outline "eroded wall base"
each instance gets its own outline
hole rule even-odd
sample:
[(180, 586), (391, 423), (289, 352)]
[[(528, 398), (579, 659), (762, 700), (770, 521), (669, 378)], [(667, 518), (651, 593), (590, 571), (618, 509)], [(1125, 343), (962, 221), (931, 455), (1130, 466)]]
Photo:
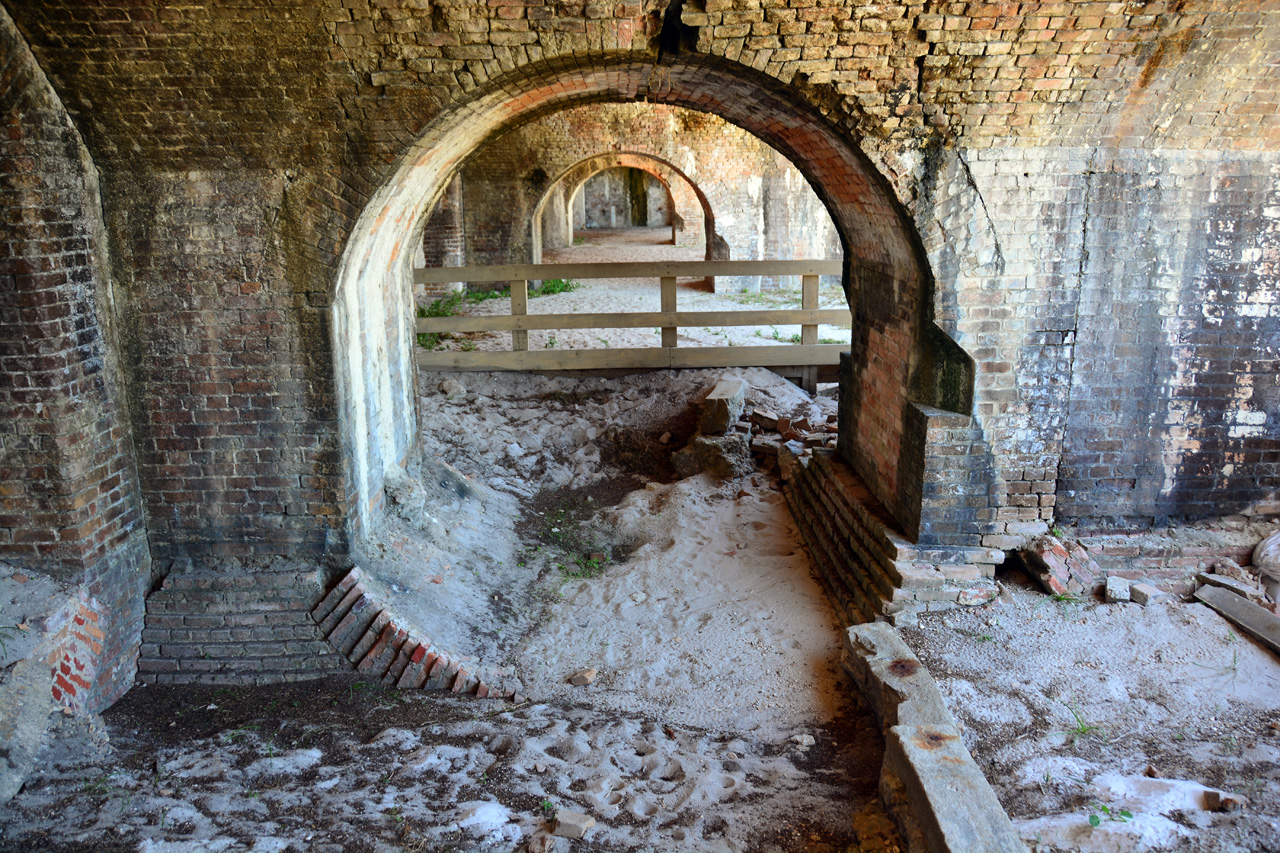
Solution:
[(896, 623), (912, 620), (917, 613), (986, 604), (999, 593), (994, 581), (995, 566), (1004, 560), (1003, 552), (984, 548), (917, 547), (906, 539), (887, 510), (876, 500), (867, 486), (835, 451), (818, 449), (797, 456), (784, 446), (778, 454), (784, 493), (833, 605), (847, 623), (858, 624), (886, 616)]

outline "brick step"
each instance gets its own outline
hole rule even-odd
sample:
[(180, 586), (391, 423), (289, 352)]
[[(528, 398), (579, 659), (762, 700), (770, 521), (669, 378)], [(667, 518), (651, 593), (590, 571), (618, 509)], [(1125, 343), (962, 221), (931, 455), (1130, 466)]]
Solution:
[(891, 517), (852, 470), (831, 451), (818, 450), (799, 458), (784, 449), (781, 459), (787, 476), (783, 492), (829, 597), (842, 618), (856, 624), (882, 617), (911, 619), (915, 613), (985, 603), (998, 592), (992, 581), (997, 552), (975, 548), (918, 548), (905, 540)]
[(313, 608), (310, 615), (332, 648), (356, 666), (357, 671), (390, 686), (408, 689), (447, 690), (457, 693), (471, 693), (481, 698), (489, 697), (523, 701), (522, 687), (509, 670), (482, 665), (476, 658), (439, 648), (426, 636), (380, 603), (362, 582), (362, 575), (358, 566), (345, 575)]
[(309, 612), (315, 596), (315, 591), (283, 594), (279, 591), (265, 590), (261, 593), (238, 590), (223, 592), (212, 591), (190, 592), (178, 592), (168, 595), (154, 594), (148, 602), (149, 609), (155, 613), (221, 613), (229, 610), (249, 612), (274, 613), (285, 611)]
[(138, 681), (150, 683), (262, 684), (313, 678), (348, 667), (347, 661), (334, 654), (309, 615), (313, 604), (322, 587), (318, 566), (285, 571), (267, 571), (258, 576), (208, 571), (194, 571), (170, 574), (146, 602), (146, 613), (138, 669)]
[(299, 589), (311, 594), (311, 585), (305, 577), (300, 578), (298, 571), (258, 571), (251, 574), (240, 574), (203, 570), (193, 570), (169, 574), (164, 580), (161, 588), (167, 590), (215, 590), (219, 591), (242, 590)]

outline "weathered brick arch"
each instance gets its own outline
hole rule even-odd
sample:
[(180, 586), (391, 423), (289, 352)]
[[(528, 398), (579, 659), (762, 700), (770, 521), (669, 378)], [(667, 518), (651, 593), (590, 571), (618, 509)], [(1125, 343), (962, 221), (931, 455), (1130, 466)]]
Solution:
[[(703, 56), (692, 62), (674, 58), (661, 64), (633, 55), (583, 56), (526, 66), (487, 83), (443, 113), (411, 144), (366, 206), (348, 242), (339, 271), (334, 316), (337, 379), (345, 443), (355, 453), (349, 467), (355, 526), (359, 527), (381, 499), (384, 471), (404, 459), (413, 439), (415, 405), (409, 248), (415, 244), (427, 212), (467, 155), (485, 140), (519, 124), (568, 107), (598, 102), (647, 100), (713, 113), (762, 139), (788, 158), (806, 178), (832, 215), (844, 249), (844, 285), (855, 317), (851, 357), (845, 367), (841, 449), (887, 507), (914, 536), (920, 528), (925, 436), (912, 409), (914, 402), (968, 406), (972, 391), (972, 361), (931, 324), (928, 274), (916, 235), (888, 186), (856, 144), (819, 111), (775, 80), (737, 63)], [(947, 398), (938, 377), (960, 377)]]
[(554, 178), (536, 204), (531, 218), (533, 263), (540, 263), (543, 244), (542, 225), (545, 210), (554, 193), (563, 191), (566, 199), (572, 199), (588, 180), (601, 172), (616, 168), (635, 168), (650, 174), (666, 188), (671, 200), (673, 213), (677, 214), (682, 222), (681, 245), (706, 245), (706, 259), (713, 259), (714, 211), (706, 194), (688, 175), (668, 160), (651, 154), (635, 151), (611, 151), (591, 156), (573, 165)]

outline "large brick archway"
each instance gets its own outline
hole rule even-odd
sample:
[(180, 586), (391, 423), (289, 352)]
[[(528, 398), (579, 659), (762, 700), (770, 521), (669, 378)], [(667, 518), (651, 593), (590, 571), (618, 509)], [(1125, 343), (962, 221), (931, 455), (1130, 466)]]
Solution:
[[(919, 448), (904, 445), (911, 402), (935, 403), (931, 378), (954, 352), (936, 348), (939, 336), (925, 333), (929, 319), (928, 278), (914, 233), (886, 184), (857, 146), (816, 110), (783, 91), (777, 82), (732, 62), (654, 63), (627, 56), (529, 66), (493, 82), (441, 115), (412, 143), (363, 211), (343, 255), (334, 307), (336, 362), (344, 441), (350, 455), (352, 522), (358, 532), (381, 499), (384, 470), (403, 461), (413, 440), (415, 399), (411, 339), (410, 256), (425, 215), (468, 154), (484, 141), (511, 127), (561, 109), (595, 102), (648, 100), (713, 113), (759, 137), (787, 157), (807, 179), (830, 212), (845, 250), (844, 286), (855, 317), (851, 359), (846, 367), (843, 453), (876, 490), (878, 499), (914, 534), (920, 521)], [(913, 460), (907, 478), (899, 478), (902, 459)], [(916, 429), (912, 442), (923, 443), (923, 433)]]
[(681, 245), (706, 244), (706, 260), (712, 260), (714, 254), (715, 216), (713, 208), (706, 194), (693, 179), (668, 160), (651, 154), (635, 151), (602, 152), (582, 160), (555, 176), (535, 206), (531, 219), (531, 234), (532, 261), (539, 264), (544, 241), (542, 232), (544, 213), (554, 194), (559, 191), (570, 201), (589, 179), (607, 170), (617, 168), (635, 168), (650, 174), (665, 187), (670, 197), (673, 211), (682, 221)]

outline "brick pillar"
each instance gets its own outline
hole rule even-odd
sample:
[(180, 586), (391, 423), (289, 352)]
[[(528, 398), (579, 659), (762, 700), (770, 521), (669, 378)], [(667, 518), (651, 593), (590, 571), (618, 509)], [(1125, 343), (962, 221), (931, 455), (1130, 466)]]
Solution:
[(85, 147), (57, 97), (8, 15), (0, 8), (0, 60), (7, 69), (0, 95), (5, 132), (0, 137), (3, 218), (8, 226), (0, 243), (0, 559), (82, 585), (107, 615), (89, 650), (98, 679), (76, 698), (77, 706), (99, 709), (124, 692), (132, 681), (141, 629), (143, 595), (149, 582), (150, 565), (130, 435), (106, 306), (110, 285), (106, 273), (105, 243), (96, 171)]

